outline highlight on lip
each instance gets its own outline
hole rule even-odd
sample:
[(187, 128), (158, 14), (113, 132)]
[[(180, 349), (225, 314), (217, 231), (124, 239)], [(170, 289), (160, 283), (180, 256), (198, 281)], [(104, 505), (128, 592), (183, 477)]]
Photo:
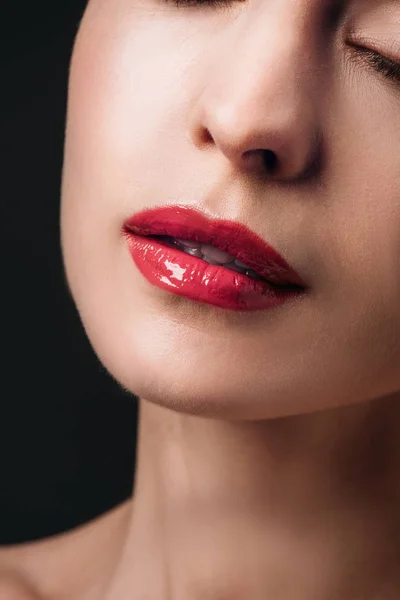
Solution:
[(122, 232), (126, 234), (132, 233), (142, 236), (168, 236), (211, 245), (235, 257), (254, 271), (262, 278), (279, 285), (294, 285), (304, 289), (308, 287), (298, 273), (294, 271), (282, 256), (256, 234), (240, 223), (221, 219), (213, 220), (197, 209), (191, 207), (177, 206), (157, 207), (141, 211), (125, 221)]
[(174, 238), (170, 236), (147, 236), (160, 241), (160, 242), (170, 247), (176, 248), (192, 256), (195, 256), (210, 264), (218, 265), (231, 270), (246, 274), (249, 278), (265, 280), (247, 265), (226, 252), (222, 251), (214, 246), (195, 241), (178, 238)]
[[(170, 207), (139, 213), (125, 222), (122, 232), (126, 238), (130, 253), (138, 269), (150, 283), (162, 289), (198, 302), (203, 302), (231, 310), (259, 310), (276, 307), (305, 292), (305, 287), (298, 285), (299, 277), (277, 252), (240, 224), (224, 221), (211, 221), (198, 212), (180, 207)], [(202, 255), (201, 249), (204, 245), (209, 252), (215, 246), (220, 252), (215, 255), (227, 261), (223, 264)], [(249, 265), (258, 269), (253, 271)]]

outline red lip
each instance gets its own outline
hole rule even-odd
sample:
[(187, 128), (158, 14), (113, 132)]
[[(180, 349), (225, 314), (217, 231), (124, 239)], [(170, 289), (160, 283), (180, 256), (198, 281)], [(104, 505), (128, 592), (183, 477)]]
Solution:
[[(226, 220), (212, 220), (198, 210), (190, 207), (170, 206), (145, 210), (126, 220), (121, 231), (126, 237), (132, 257), (142, 274), (152, 283), (168, 291), (199, 301), (234, 310), (257, 310), (276, 306), (304, 292), (307, 286), (296, 272), (288, 264), (283, 257), (257, 235), (241, 224)], [(209, 264), (200, 258), (188, 254), (159, 240), (147, 236), (169, 236), (212, 245), (230, 254), (247, 265), (261, 277), (268, 281), (252, 279), (246, 275), (228, 269), (222, 266)]]

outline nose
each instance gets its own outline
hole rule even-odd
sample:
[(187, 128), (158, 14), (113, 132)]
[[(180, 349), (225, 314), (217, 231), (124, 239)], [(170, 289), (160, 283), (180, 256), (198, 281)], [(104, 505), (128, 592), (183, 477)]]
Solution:
[(321, 148), (321, 132), (316, 109), (318, 86), (312, 85), (315, 72), (313, 68), (308, 33), (287, 13), (273, 18), (268, 14), (261, 20), (259, 14), (246, 16), (227, 26), (232, 30), (223, 33), (212, 53), (212, 59), (204, 72), (203, 89), (193, 106), (190, 124), (190, 137), (198, 148), (205, 149), (211, 146), (220, 151), (236, 171), (267, 174), (281, 180), (292, 181), (304, 178), (315, 172), (319, 163)]

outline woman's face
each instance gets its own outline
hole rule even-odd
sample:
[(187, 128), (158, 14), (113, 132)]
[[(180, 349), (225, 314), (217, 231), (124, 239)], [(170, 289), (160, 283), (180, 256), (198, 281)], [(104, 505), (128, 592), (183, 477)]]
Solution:
[[(399, 392), (400, 388), (400, 72), (387, 59), (400, 63), (400, 5), (398, 0), (357, 0), (339, 3), (328, 0), (255, 0), (226, 2), (158, 0), (90, 0), (76, 42), (71, 68), (62, 200), (62, 244), (68, 282), (91, 344), (110, 373), (126, 388), (138, 396), (178, 411), (230, 419), (260, 419), (325, 409)], [(239, 312), (188, 299), (152, 285), (136, 267), (121, 229), (126, 219), (143, 210), (167, 205), (193, 207), (214, 218), (241, 222), (275, 248), (308, 284), (305, 295), (272, 309)], [(275, 153), (276, 170), (269, 172), (259, 158), (261, 149)]]

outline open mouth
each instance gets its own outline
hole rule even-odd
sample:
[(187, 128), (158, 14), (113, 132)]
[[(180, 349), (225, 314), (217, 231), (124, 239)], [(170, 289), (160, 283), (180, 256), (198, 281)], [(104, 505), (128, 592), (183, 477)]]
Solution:
[(182, 252), (198, 258), (209, 264), (220, 266), (226, 269), (243, 274), (252, 279), (265, 282), (277, 289), (292, 291), (303, 291), (305, 288), (292, 284), (280, 284), (271, 281), (259, 275), (257, 272), (234, 256), (211, 245), (191, 240), (164, 235), (148, 235), (144, 237), (156, 240), (163, 245), (182, 251)]
[(171, 293), (182, 296), (194, 301), (206, 303), (222, 308), (235, 311), (255, 311), (275, 308), (303, 295), (309, 288), (304, 280), (276, 249), (242, 223), (219, 218), (211, 218), (200, 210), (189, 206), (169, 205), (145, 209), (126, 219), (120, 232), (126, 237), (130, 254), (142, 275), (153, 285)]

